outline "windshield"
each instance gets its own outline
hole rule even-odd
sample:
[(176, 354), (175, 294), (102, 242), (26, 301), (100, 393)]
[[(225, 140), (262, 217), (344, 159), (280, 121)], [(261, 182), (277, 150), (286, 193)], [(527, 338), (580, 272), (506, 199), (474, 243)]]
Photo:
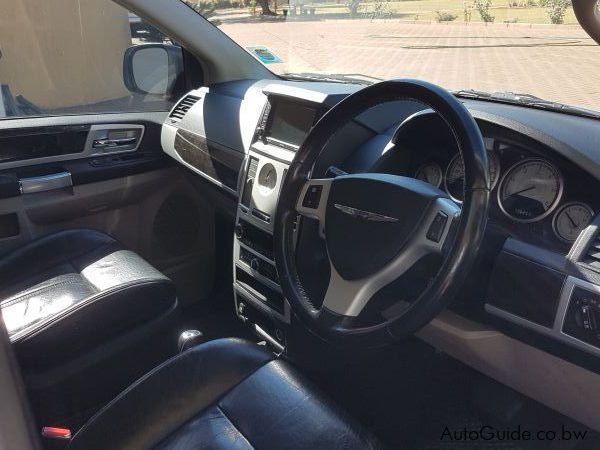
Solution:
[(185, 1), (277, 74), (298, 74), (309, 77), (324, 76), (348, 81), (399, 78), (415, 78), (430, 81), (451, 90), (477, 90), (491, 93), (507, 91), (600, 111), (600, 48), (577, 23), (569, 0), (409, 0), (397, 1), (375, 0), (219, 0), (215, 2)]

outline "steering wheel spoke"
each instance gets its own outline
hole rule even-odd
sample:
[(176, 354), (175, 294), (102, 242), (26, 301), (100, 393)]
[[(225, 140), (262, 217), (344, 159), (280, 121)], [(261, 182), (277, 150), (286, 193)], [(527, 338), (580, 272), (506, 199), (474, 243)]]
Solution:
[(340, 315), (349, 316), (358, 316), (376, 292), (403, 275), (422, 258), (430, 254), (442, 254), (453, 222), (460, 216), (460, 207), (450, 199), (442, 197), (434, 200), (419, 225), (417, 230), (410, 240), (392, 261), (380, 270), (365, 278), (348, 280), (344, 278), (330, 261), (331, 271), (330, 280), (322, 306)]
[(303, 187), (296, 203), (296, 212), (301, 215), (310, 218), (318, 220), (319, 224), (320, 235), (324, 237), (325, 219), (330, 189), (334, 178), (326, 178), (324, 179), (315, 179), (307, 180)]

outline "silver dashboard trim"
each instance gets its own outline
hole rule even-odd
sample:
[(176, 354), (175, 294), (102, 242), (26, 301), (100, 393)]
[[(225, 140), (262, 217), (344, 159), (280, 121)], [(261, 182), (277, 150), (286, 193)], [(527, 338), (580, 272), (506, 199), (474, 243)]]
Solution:
[(578, 339), (563, 332), (563, 326), (573, 290), (576, 286), (600, 295), (600, 286), (572, 276), (568, 276), (563, 285), (559, 299), (557, 310), (552, 328), (546, 327), (487, 303), (484, 306), (486, 312), (523, 327), (534, 331), (563, 343), (592, 354), (596, 356), (600, 356), (600, 348), (594, 346)]

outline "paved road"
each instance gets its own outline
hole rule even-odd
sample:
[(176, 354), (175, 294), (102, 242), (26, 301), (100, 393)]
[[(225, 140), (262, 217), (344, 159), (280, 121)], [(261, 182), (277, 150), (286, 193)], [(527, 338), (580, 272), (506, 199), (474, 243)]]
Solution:
[(408, 77), (424, 79), (451, 89), (473, 88), (488, 91), (506, 90), (529, 93), (548, 99), (600, 110), (600, 47), (577, 26), (505, 24), (454, 23), (450, 24), (428, 23), (409, 23), (400, 21), (340, 20), (327, 21), (238, 23), (226, 23), (220, 27), (243, 45), (265, 45), (284, 60), (283, 64), (270, 65), (275, 72), (303, 72), (362, 73), (381, 78)]

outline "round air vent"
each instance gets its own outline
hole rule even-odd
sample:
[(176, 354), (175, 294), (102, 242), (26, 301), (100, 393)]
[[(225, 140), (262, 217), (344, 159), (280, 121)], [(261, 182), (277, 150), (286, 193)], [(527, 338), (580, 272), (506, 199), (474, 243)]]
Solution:
[(166, 198), (158, 210), (153, 223), (153, 237), (156, 248), (161, 256), (173, 257), (186, 255), (194, 251), (199, 238), (199, 232), (201, 225), (201, 219), (199, 210), (193, 200), (185, 194), (175, 193)]

